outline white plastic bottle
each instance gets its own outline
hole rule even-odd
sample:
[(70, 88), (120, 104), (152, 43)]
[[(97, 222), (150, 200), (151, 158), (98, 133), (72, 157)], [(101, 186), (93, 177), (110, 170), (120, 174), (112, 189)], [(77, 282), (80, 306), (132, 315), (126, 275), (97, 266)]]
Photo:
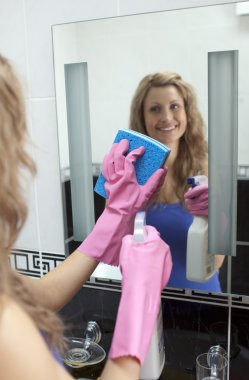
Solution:
[[(164, 367), (165, 359), (164, 339), (163, 328), (162, 310), (161, 307), (158, 316), (157, 321), (152, 337), (147, 355), (143, 364), (140, 371), (140, 380), (157, 380), (160, 376)], [(133, 237), (134, 241), (139, 242), (143, 242), (146, 238), (147, 234), (145, 226), (145, 212), (137, 212), (134, 225), (134, 233)]]
[[(187, 261), (186, 276), (188, 280), (200, 282), (204, 282), (208, 280), (215, 272), (215, 255), (208, 253), (208, 222), (207, 217), (195, 216), (192, 224), (189, 229), (187, 239)], [(200, 175), (188, 179), (188, 183), (194, 187), (203, 184), (207, 184), (208, 180), (206, 176)]]
[(164, 339), (163, 328), (162, 309), (160, 308), (155, 329), (154, 330), (153, 334), (147, 355), (145, 360), (141, 368), (140, 373), (140, 380), (158, 380), (164, 368), (165, 358)]

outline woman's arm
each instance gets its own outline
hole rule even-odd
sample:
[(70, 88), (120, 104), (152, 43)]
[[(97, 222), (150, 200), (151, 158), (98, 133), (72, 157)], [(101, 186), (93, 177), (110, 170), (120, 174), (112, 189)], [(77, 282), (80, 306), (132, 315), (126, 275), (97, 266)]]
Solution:
[(224, 255), (215, 255), (215, 268), (218, 269), (221, 267), (224, 261), (225, 257)]
[(42, 301), (44, 307), (51, 309), (49, 310), (57, 311), (66, 305), (76, 294), (90, 277), (92, 273), (99, 263), (91, 258), (90, 258), (80, 251), (76, 250), (69, 256), (57, 267), (52, 270), (38, 280), (24, 275), (24, 280), (32, 291), (36, 298)]
[(125, 380), (137, 380), (139, 379), (140, 369), (140, 365), (137, 359), (129, 356), (125, 356), (114, 360), (108, 359), (108, 360), (101, 375), (100, 380), (108, 380), (112, 379)]
[[(84, 240), (77, 250), (66, 259), (63, 263), (43, 277), (40, 281), (33, 281), (32, 289), (36, 297), (43, 301), (44, 306), (55, 311), (61, 309), (80, 289), (89, 277), (100, 261), (109, 264), (118, 266), (120, 250), (123, 237), (132, 231), (134, 219), (136, 212), (144, 209), (152, 201), (163, 182), (167, 171), (163, 169), (158, 169), (142, 187), (137, 182), (134, 164), (137, 158), (145, 152), (143, 147), (134, 150), (125, 156), (129, 146), (128, 140), (123, 140), (119, 143), (113, 145), (109, 153), (104, 158), (102, 170), (106, 180), (105, 186), (108, 194), (108, 205), (98, 219), (92, 231)], [(26, 281), (32, 280), (27, 277)]]

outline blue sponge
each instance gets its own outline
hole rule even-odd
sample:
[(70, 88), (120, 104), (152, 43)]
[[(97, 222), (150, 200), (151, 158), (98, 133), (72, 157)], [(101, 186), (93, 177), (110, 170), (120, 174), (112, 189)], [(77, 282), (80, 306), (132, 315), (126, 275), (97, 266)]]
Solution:
[[(132, 130), (126, 129), (120, 129), (117, 134), (115, 138), (114, 143), (119, 142), (123, 139), (127, 139), (129, 142), (129, 149), (127, 154), (131, 151), (141, 146), (145, 146), (145, 153), (136, 160), (135, 165), (137, 180), (140, 185), (144, 185), (153, 173), (159, 168), (163, 166), (171, 150), (168, 147), (154, 139), (151, 138), (145, 135)], [(94, 191), (106, 199), (107, 197), (106, 191), (104, 185), (106, 181), (101, 172), (95, 186)]]

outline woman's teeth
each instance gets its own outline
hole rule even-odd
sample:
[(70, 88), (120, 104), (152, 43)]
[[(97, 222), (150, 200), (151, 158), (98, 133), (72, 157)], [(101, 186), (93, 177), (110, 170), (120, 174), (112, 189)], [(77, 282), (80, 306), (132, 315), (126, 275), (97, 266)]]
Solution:
[(158, 128), (160, 131), (170, 131), (176, 128), (176, 126), (172, 126), (170, 127), (164, 128), (166, 127), (162, 128), (164, 127)]

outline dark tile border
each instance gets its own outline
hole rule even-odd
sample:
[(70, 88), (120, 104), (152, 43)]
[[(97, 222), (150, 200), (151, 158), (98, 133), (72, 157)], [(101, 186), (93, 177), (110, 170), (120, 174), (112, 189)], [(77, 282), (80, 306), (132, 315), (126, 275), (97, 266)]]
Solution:
[(11, 254), (10, 261), (12, 268), (23, 274), (34, 277), (39, 278), (41, 277), (41, 271), (43, 275), (64, 261), (65, 257), (64, 254), (58, 254), (43, 252), (42, 251), (41, 256), (38, 251), (17, 249), (14, 249)]

